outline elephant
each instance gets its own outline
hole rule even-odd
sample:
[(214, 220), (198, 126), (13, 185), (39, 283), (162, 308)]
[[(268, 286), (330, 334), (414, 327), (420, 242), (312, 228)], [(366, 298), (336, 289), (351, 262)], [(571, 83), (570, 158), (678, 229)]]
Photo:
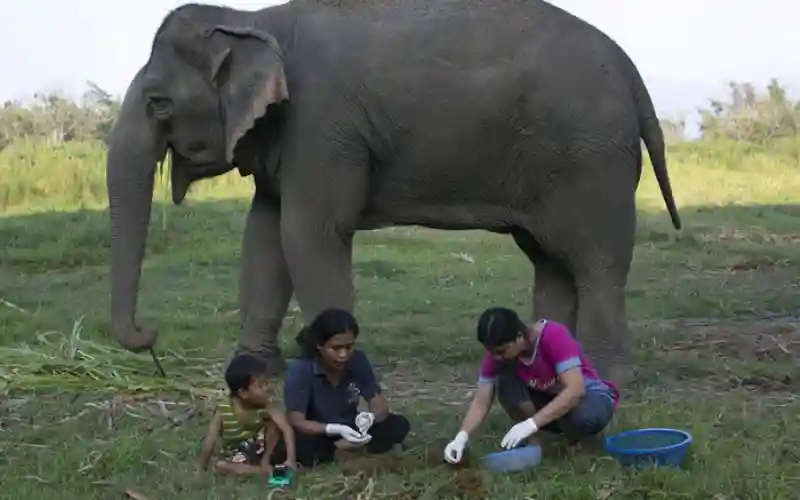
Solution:
[(238, 352), (252, 352), (265, 359), (275, 374), (285, 366), (277, 336), (293, 295), (306, 322), (327, 306), (353, 310), (352, 249), (355, 232), (412, 225), (442, 230), (482, 230), (509, 236), (532, 264), (532, 315), (561, 321), (574, 332), (602, 375), (623, 385), (634, 370), (625, 301), (637, 220), (635, 194), (641, 177), (643, 140), (674, 229), (682, 229), (667, 170), (664, 137), (649, 92), (634, 62), (619, 45), (595, 26), (543, 0), (295, 0), (254, 12), (215, 6), (185, 4), (167, 14), (154, 37), (150, 57), (131, 81), (108, 141), (107, 172), (111, 236), (111, 331), (125, 349), (139, 353), (157, 343), (157, 329), (136, 323), (136, 304), (157, 163), (171, 151), (172, 203), (181, 204), (193, 182), (235, 171), (253, 179), (254, 192), (244, 231), (239, 293), (241, 329)]

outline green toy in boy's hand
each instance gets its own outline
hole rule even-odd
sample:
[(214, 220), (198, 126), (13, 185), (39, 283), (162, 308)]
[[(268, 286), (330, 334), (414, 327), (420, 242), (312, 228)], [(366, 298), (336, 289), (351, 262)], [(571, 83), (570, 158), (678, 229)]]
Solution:
[(268, 484), (271, 487), (283, 487), (287, 486), (291, 483), (292, 477), (292, 469), (284, 465), (277, 465), (273, 467), (272, 473), (269, 475)]

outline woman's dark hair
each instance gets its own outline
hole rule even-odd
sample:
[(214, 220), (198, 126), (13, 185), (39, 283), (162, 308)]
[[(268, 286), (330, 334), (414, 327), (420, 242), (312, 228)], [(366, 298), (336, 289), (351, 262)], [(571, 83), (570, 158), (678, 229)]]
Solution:
[(526, 325), (521, 321), (516, 312), (510, 309), (502, 307), (486, 309), (480, 316), (477, 329), (477, 340), (487, 348), (493, 348), (516, 340), (518, 336), (526, 330)]
[(342, 309), (332, 308), (328, 308), (319, 313), (311, 323), (302, 328), (296, 337), (296, 342), (302, 349), (304, 357), (311, 358), (315, 356), (316, 352), (316, 347), (325, 343), (334, 336), (341, 333), (350, 332), (356, 337), (359, 335), (359, 327), (357, 321), (351, 313)]

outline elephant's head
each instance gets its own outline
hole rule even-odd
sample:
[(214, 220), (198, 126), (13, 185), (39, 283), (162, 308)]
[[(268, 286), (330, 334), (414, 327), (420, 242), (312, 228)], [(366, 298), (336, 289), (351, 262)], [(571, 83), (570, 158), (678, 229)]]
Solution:
[(151, 208), (156, 165), (170, 149), (173, 161), (171, 168), (172, 197), (175, 204), (182, 202), (192, 182), (228, 172), (234, 168), (234, 154), (237, 144), (266, 112), (269, 105), (288, 99), (288, 93), (280, 50), (274, 39), (266, 33), (245, 24), (253, 14), (207, 6), (177, 9), (169, 15), (156, 35), (150, 60), (135, 77), (128, 90), (108, 144), (107, 181), (111, 219), (111, 307), (113, 335), (124, 348), (139, 351), (152, 347), (157, 337), (155, 330), (136, 327), (135, 316), (139, 280)]

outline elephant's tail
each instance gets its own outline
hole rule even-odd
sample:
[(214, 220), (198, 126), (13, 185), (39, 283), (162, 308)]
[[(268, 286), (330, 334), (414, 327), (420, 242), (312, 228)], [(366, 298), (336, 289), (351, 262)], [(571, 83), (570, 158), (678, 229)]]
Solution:
[(633, 92), (641, 136), (645, 143), (662, 196), (665, 202), (673, 224), (676, 230), (680, 230), (682, 226), (672, 191), (668, 173), (665, 152), (665, 144), (664, 135), (650, 95), (638, 70), (630, 60), (634, 73)]

